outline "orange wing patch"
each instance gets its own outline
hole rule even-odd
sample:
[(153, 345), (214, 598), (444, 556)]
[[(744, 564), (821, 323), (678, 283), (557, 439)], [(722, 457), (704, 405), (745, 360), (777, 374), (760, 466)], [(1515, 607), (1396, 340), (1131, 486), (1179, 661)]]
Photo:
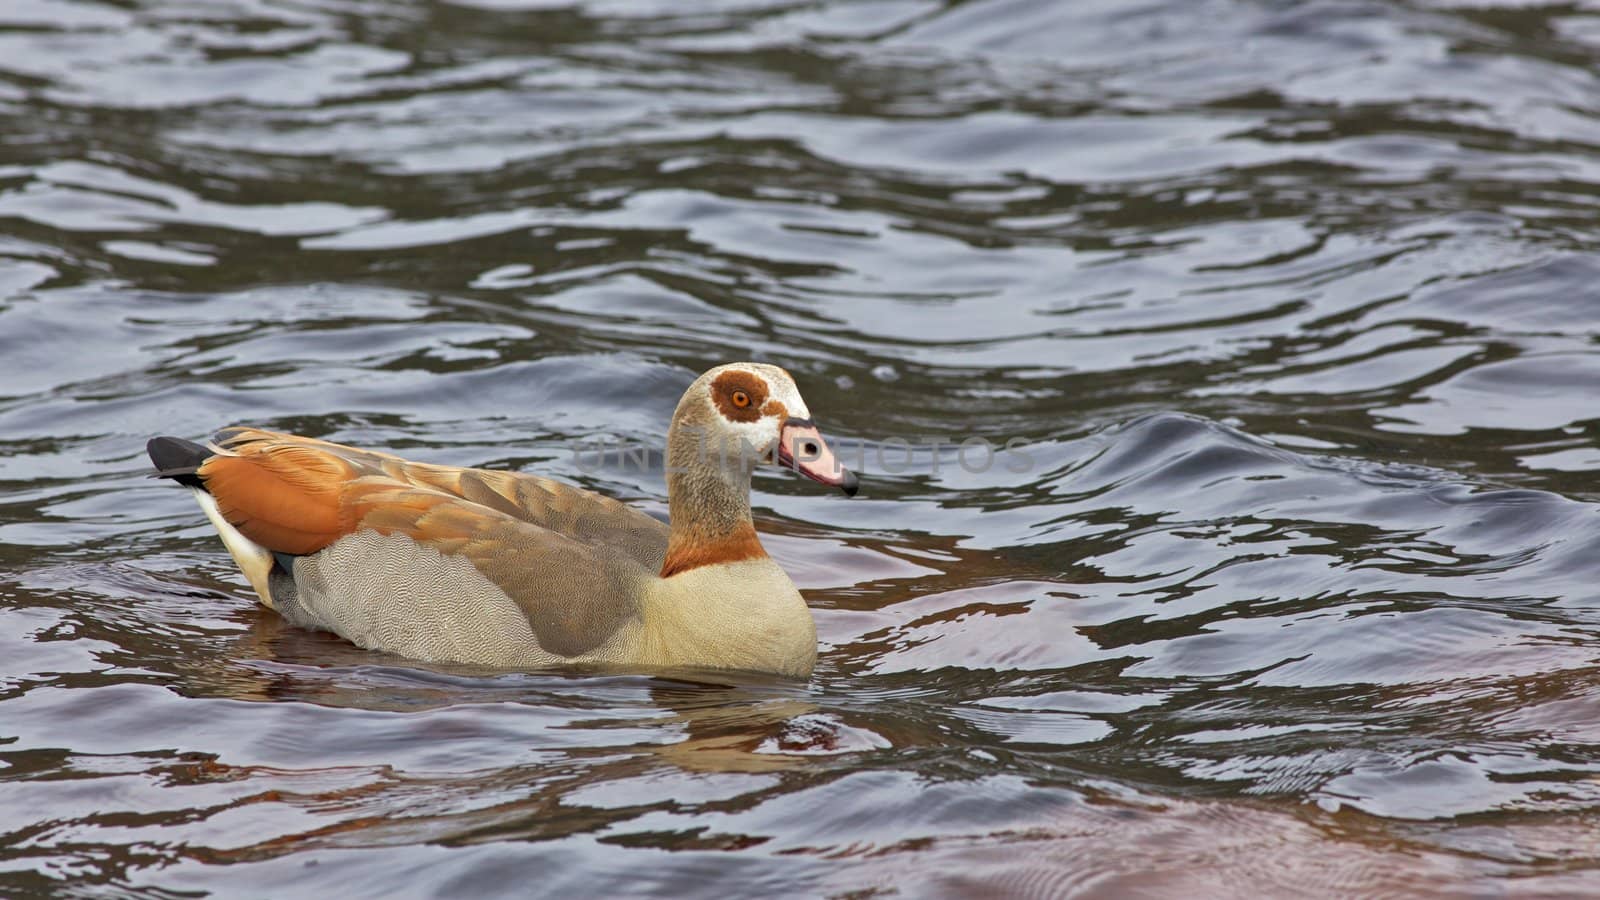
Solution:
[(237, 451), (212, 456), (197, 470), (224, 517), (251, 540), (273, 551), (298, 555), (319, 551), (353, 529), (354, 522), (340, 501), (345, 485), (358, 474), (353, 464), (312, 446), (262, 441), (244, 445)]
[(225, 518), (251, 540), (275, 552), (299, 555), (312, 554), (351, 534), (367, 528), (385, 534), (402, 533), (445, 554), (463, 553), (480, 562), (504, 550), (497, 543), (525, 524), (548, 534), (545, 540), (597, 546), (654, 571), (667, 547), (667, 527), (616, 501), (533, 476), (410, 462), (392, 455), (298, 436), (246, 428), (230, 428), (218, 433), (216, 451), (197, 471)]
[[(241, 430), (227, 434), (220, 454), (207, 459), (198, 472), (225, 518), (253, 541), (273, 551), (297, 555), (311, 554), (358, 530), (370, 528), (385, 534), (401, 532), (450, 554), (459, 550), (482, 526), (484, 515), (460, 504), (463, 482), (460, 470), (406, 463), (395, 457), (310, 439), (267, 432)], [(507, 497), (480, 489), (479, 503), (490, 507), (511, 505)]]

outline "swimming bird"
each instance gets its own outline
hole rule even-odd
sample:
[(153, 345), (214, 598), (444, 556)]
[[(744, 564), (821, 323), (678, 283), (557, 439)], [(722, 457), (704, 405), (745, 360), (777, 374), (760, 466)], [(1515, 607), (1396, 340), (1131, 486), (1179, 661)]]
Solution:
[(296, 626), (331, 631), (360, 646), (423, 660), (518, 668), (598, 665), (650, 670), (731, 668), (807, 678), (816, 657), (816, 625), (791, 579), (764, 550), (752, 522), (749, 497), (753, 464), (772, 462), (854, 496), (858, 482), (826, 445), (789, 372), (770, 364), (736, 363), (710, 369), (688, 386), (671, 419), (665, 456), (670, 525), (608, 497), (547, 478), (521, 473), (434, 465), (310, 438), (245, 427), (223, 428), (207, 446), (174, 437), (154, 437), (147, 446), (157, 474), (189, 487), (261, 601)]

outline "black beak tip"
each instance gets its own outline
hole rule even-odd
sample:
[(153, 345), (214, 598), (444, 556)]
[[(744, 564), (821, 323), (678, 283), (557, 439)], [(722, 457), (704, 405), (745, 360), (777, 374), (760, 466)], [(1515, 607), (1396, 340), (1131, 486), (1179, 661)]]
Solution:
[(857, 493), (859, 485), (857, 476), (853, 472), (845, 471), (844, 478), (840, 486), (845, 495), (849, 497), (854, 497)]

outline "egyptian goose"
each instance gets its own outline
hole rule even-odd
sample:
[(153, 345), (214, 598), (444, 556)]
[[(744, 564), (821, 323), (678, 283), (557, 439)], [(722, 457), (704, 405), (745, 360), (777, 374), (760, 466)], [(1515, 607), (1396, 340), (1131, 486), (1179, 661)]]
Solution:
[(673, 414), (665, 454), (671, 527), (617, 501), (546, 477), (433, 465), (314, 439), (242, 427), (224, 429), (206, 446), (172, 437), (154, 437), (147, 447), (158, 473), (189, 487), (262, 602), (295, 625), (334, 632), (360, 646), (425, 660), (523, 668), (590, 664), (643, 669), (721, 668), (808, 677), (815, 662), (814, 620), (795, 585), (764, 550), (753, 527), (749, 499), (752, 463), (774, 462), (854, 496), (857, 478), (839, 465), (815, 426), (790, 374), (775, 366), (741, 362), (713, 368), (691, 384)]

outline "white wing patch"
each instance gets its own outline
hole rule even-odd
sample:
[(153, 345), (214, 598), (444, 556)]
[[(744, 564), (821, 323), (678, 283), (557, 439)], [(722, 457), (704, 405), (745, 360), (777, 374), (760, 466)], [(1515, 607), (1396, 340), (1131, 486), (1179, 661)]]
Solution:
[(204, 513), (216, 529), (224, 544), (264, 604), (270, 608), (275, 608), (268, 586), (268, 575), (275, 561), (270, 551), (246, 537), (224, 518), (216, 502), (208, 492), (198, 488), (190, 488)]

